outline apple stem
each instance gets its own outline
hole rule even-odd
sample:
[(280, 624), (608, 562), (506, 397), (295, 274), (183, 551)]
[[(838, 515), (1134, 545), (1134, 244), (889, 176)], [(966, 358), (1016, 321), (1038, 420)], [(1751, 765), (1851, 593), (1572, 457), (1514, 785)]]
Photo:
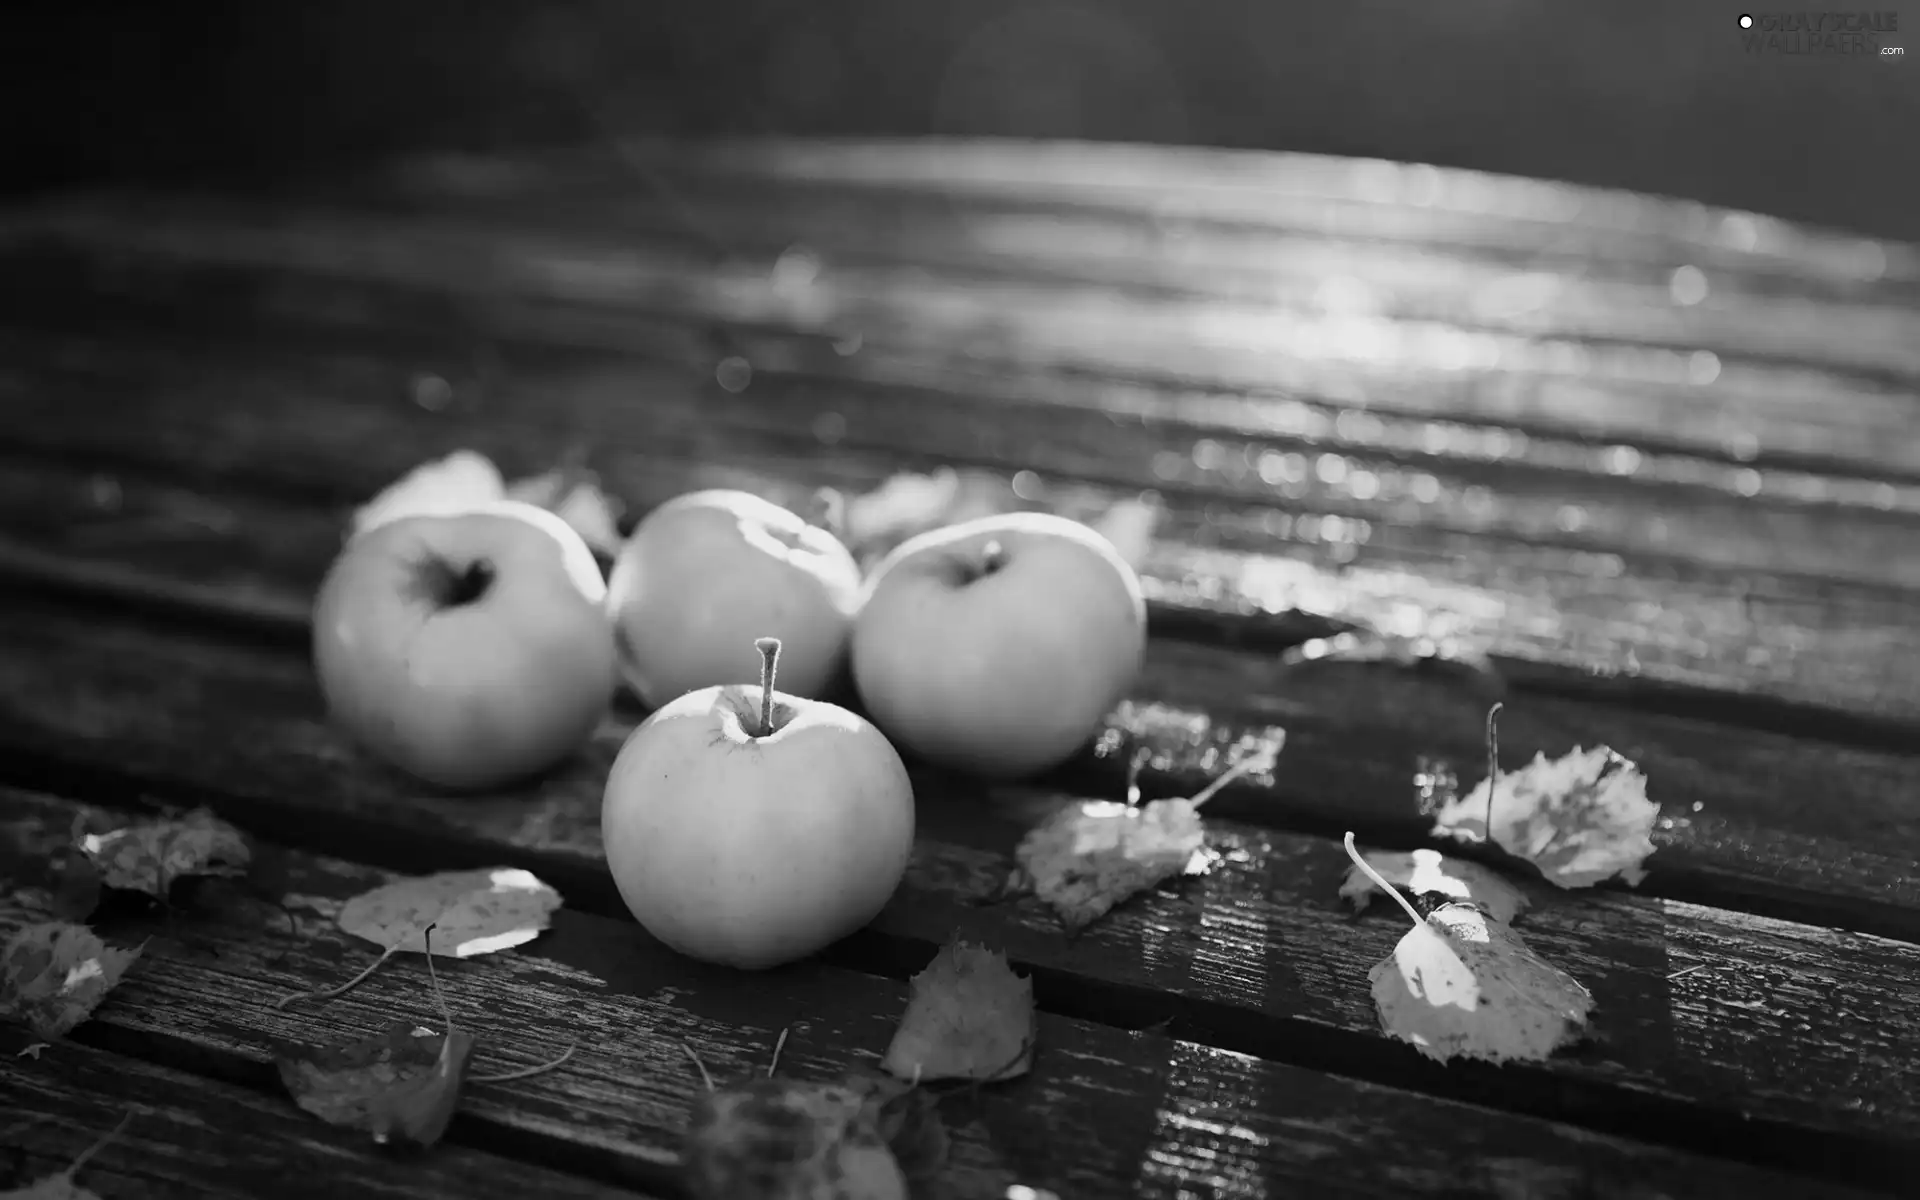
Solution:
[(992, 574), (1006, 565), (1007, 555), (1002, 543), (997, 540), (991, 540), (983, 547), (980, 568), (980, 574)]
[(1489, 844), (1494, 841), (1492, 825), (1494, 794), (1498, 776), (1498, 717), (1504, 705), (1497, 702), (1489, 709), (1486, 719), (1486, 741), (1488, 768), (1488, 795), (1485, 820), (1486, 828), (1486, 838)]
[(1413, 921), (1416, 927), (1425, 925), (1426, 921), (1397, 888), (1388, 881), (1360, 856), (1355, 847), (1353, 832), (1345, 833), (1344, 844), (1345, 851), (1357, 867), (1379, 888), (1394, 899)]
[(777, 638), (763, 637), (755, 640), (755, 647), (762, 656), (761, 685), (762, 689), (761, 736), (769, 736), (774, 732), (773, 721), (773, 700), (778, 658), (781, 648), (781, 641)]

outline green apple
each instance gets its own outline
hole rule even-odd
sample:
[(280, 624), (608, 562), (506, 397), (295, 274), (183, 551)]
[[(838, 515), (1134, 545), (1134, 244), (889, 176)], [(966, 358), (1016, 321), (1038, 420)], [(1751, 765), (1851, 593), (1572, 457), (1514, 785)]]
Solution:
[(324, 577), (313, 611), (313, 652), (318, 681), (333, 722), (374, 756), (438, 787), (460, 790), (487, 789), (535, 775), (572, 755), (591, 735), (608, 710), (617, 681), (612, 630), (604, 609), (605, 585), (591, 552), (579, 534), (553, 513), (528, 504), (501, 500), (464, 513), (405, 516), (381, 523), (351, 538)]
[(661, 942), (691, 958), (744, 969), (764, 969), (803, 958), (868, 924), (886, 904), (902, 880), (913, 844), (915, 821), (912, 786), (898, 752), (871, 723), (842, 707), (774, 690), (778, 640), (761, 638), (762, 683), (716, 686), (685, 693), (651, 714), (626, 740), (610, 771), (603, 798), (602, 829), (606, 860), (619, 891), (637, 920)]
[(860, 588), (859, 569), (848, 549), (827, 530), (768, 500), (740, 491), (710, 490), (681, 495), (647, 514), (624, 545), (610, 574), (608, 607), (615, 620), (620, 669), (627, 683), (647, 706), (656, 707), (690, 690), (752, 681), (751, 671), (743, 674), (742, 649), (757, 636), (774, 636), (782, 642), (782, 678), (790, 695), (814, 698), (827, 693), (842, 676), (851, 621)]
[(1144, 658), (1147, 628), (1140, 580), (1104, 537), (1081, 523), (1044, 513), (1011, 513), (980, 518), (915, 536), (897, 547), (876, 568), (865, 589), (851, 643), (852, 674), (866, 712), (897, 744), (932, 762), (995, 779), (1020, 778), (1056, 766), (1083, 745), (1138, 677)]

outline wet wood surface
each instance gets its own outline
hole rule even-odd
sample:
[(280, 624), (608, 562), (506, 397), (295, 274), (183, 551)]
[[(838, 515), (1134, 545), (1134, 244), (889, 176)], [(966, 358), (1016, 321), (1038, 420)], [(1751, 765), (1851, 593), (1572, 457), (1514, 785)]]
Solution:
[[(1048, 1048), (1026, 1089), (987, 1090), (951, 1119), (951, 1195), (1169, 1195), (1831, 1195), (1848, 1186), (1897, 1193), (1920, 1159), (1920, 555), (1920, 254), (1741, 213), (1379, 163), (1072, 147), (954, 146), (946, 158), (910, 145), (662, 147), (512, 160), (443, 160), (294, 195), (95, 195), (0, 213), (0, 786), (10, 923), (31, 919), (77, 813), (105, 827), (155, 803), (209, 804), (260, 842), (259, 880), (294, 910), (235, 900), (171, 924), (123, 911), (115, 936), (152, 936), (147, 957), (91, 1022), (5, 1082), (4, 1104), (62, 1116), (19, 1136), (21, 1180), (56, 1169), (119, 1116), (101, 1082), (122, 1069), (147, 1110), (80, 1180), (104, 1195), (243, 1194), (247, 1157), (271, 1151), (391, 1195), (678, 1195), (678, 1140), (696, 1081), (678, 1039), (727, 1074), (754, 1070), (785, 1027), (793, 1072), (822, 1076), (882, 1051), (911, 976), (955, 929), (1003, 948), (1034, 981)], [(355, 505), (419, 461), (466, 445), (527, 473), (578, 447), (635, 514), (695, 486), (739, 486), (797, 505), (821, 485), (869, 488), (896, 471), (954, 465), (1001, 504), (1087, 517), (1148, 491), (1164, 511), (1143, 569), (1153, 637), (1143, 678), (1082, 755), (1040, 781), (996, 788), (915, 766), (921, 829), (905, 886), (870, 929), (749, 989), (667, 953), (631, 923), (601, 860), (596, 814), (607, 762), (641, 713), (623, 703), (575, 762), (514, 793), (452, 802), (368, 763), (328, 728), (307, 660), (307, 607)], [(1533, 887), (1528, 941), (1594, 990), (1600, 1036), (1540, 1065), (1438, 1068), (1381, 1034), (1364, 980), (1404, 926), (1392, 909), (1353, 916), (1338, 897), (1344, 829), (1378, 845), (1423, 844), (1435, 794), (1483, 775), (1482, 717), (1503, 698), (1502, 763), (1604, 742), (1640, 763), (1664, 812), (1645, 884), (1576, 896)], [(582, 1028), (596, 1032), (567, 1069), (472, 1091), (441, 1159), (376, 1178), (380, 1161), (279, 1100), (270, 1049), (430, 1015), (417, 964), (397, 963), (325, 1008), (274, 1010), (277, 996), (351, 974), (367, 953), (330, 922), (340, 900), (397, 873), (499, 863), (533, 868), (567, 896), (554, 930), (517, 951), (448, 966), (449, 1004), (479, 1032), (479, 1071), (548, 1057)], [(1276, 770), (1232, 787), (1208, 810), (1223, 866), (1143, 897), (1075, 939), (1032, 900), (989, 904), (1023, 826), (1071, 797), (1118, 797), (1131, 751), (1152, 748), (1146, 795), (1190, 794), (1227, 751), (1285, 731)], [(1349, 632), (1387, 637), (1390, 661), (1289, 663), (1286, 650)], [(196, 1128), (249, 1103), (274, 1113), (247, 1127), (230, 1180)]]

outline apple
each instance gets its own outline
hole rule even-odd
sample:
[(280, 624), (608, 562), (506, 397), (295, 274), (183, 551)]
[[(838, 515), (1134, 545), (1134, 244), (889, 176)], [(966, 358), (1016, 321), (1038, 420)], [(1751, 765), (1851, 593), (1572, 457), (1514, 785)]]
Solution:
[(773, 689), (782, 647), (776, 638), (760, 638), (761, 684), (730, 684), (686, 693), (652, 714), (629, 734), (608, 775), (599, 826), (614, 884), (646, 931), (689, 958), (758, 971), (804, 958), (872, 921), (899, 887), (913, 849), (913, 785), (897, 750), (868, 720), (839, 706)]
[(620, 668), (627, 683), (649, 708), (693, 690), (754, 679), (743, 671), (742, 650), (755, 636), (774, 636), (782, 642), (782, 678), (790, 694), (815, 699), (829, 692), (843, 674), (847, 641), (860, 587), (859, 568), (850, 552), (831, 532), (772, 502), (746, 492), (714, 489), (680, 495), (647, 514), (624, 544), (610, 575), (608, 607), (614, 617)]
[(425, 514), (394, 518), (353, 536), (331, 566), (317, 594), (313, 617), (313, 652), (319, 684), (334, 723), (376, 757), (430, 784), (453, 790), (486, 789), (533, 776), (572, 754), (589, 738), (607, 711), (617, 682), (612, 630), (604, 609), (605, 583), (583, 538), (555, 514), (529, 504), (501, 500), (458, 514)]
[(854, 681), (866, 712), (897, 744), (930, 761), (996, 780), (1025, 777), (1060, 763), (1085, 743), (1138, 677), (1147, 643), (1144, 599), (1137, 575), (1105, 538), (1083, 524), (1047, 513), (1011, 513), (978, 518), (918, 535), (900, 544), (876, 567), (863, 595), (849, 653)]

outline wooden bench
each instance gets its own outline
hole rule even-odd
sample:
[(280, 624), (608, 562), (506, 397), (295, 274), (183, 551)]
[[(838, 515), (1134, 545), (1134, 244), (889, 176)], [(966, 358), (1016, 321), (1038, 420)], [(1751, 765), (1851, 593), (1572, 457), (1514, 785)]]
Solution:
[[(133, 1112), (76, 1177), (100, 1196), (675, 1196), (697, 1053), (717, 1077), (759, 1071), (784, 1030), (781, 1074), (826, 1079), (885, 1050), (914, 974), (954, 932), (999, 948), (1034, 982), (1040, 1045), (1031, 1075), (954, 1101), (938, 1195), (1064, 1197), (1912, 1195), (1920, 1147), (1920, 251), (1664, 200), (1376, 162), (1095, 146), (784, 142), (668, 145), (519, 159), (443, 159), (289, 194), (89, 193), (0, 213), (0, 801), (8, 931), (43, 914), (78, 817), (104, 831), (160, 806), (207, 805), (254, 840), (253, 891), (173, 916), (116, 905), (98, 931), (145, 954), (87, 1023), (37, 1052), (13, 1029), (0, 1078), (0, 1186), (54, 1174)], [(739, 486), (797, 505), (822, 485), (866, 490), (898, 471), (957, 466), (1029, 506), (1085, 517), (1151, 490), (1163, 513), (1142, 568), (1153, 634), (1142, 679), (1083, 754), (1040, 781), (996, 787), (916, 766), (920, 835), (905, 884), (873, 925), (808, 962), (755, 977), (690, 963), (653, 942), (628, 915), (601, 859), (597, 818), (608, 763), (641, 714), (623, 701), (584, 754), (534, 787), (479, 799), (441, 798), (369, 762), (327, 726), (308, 656), (308, 607), (354, 507), (417, 463), (468, 446), (523, 474), (578, 450), (635, 514), (696, 486)], [(1433, 845), (1418, 778), (1480, 780), (1484, 713), (1501, 699), (1503, 766), (1602, 742), (1638, 763), (1662, 812), (1645, 882), (1572, 893), (1528, 882), (1527, 942), (1594, 993), (1592, 1037), (1539, 1064), (1435, 1064), (1382, 1032), (1366, 977), (1406, 928), (1386, 905), (1356, 917), (1340, 897), (1346, 830), (1373, 847)], [(530, 868), (565, 896), (550, 932), (512, 951), (438, 964), (451, 1014), (482, 1040), (476, 1071), (509, 1072), (578, 1048), (557, 1070), (467, 1089), (445, 1143), (399, 1158), (294, 1108), (271, 1066), (277, 1044), (329, 1042), (432, 1014), (414, 960), (320, 1007), (273, 1002), (353, 974), (368, 953), (330, 919), (340, 901), (396, 875), (501, 864)], [(1119, 799), (1136, 750), (1146, 797), (1186, 795), (1278, 729), (1286, 739), (1274, 771), (1232, 785), (1206, 811), (1220, 867), (1141, 896), (1074, 938), (1034, 899), (990, 904), (1030, 813), (1058, 794)], [(1349, 634), (1378, 661), (1300, 661)]]

